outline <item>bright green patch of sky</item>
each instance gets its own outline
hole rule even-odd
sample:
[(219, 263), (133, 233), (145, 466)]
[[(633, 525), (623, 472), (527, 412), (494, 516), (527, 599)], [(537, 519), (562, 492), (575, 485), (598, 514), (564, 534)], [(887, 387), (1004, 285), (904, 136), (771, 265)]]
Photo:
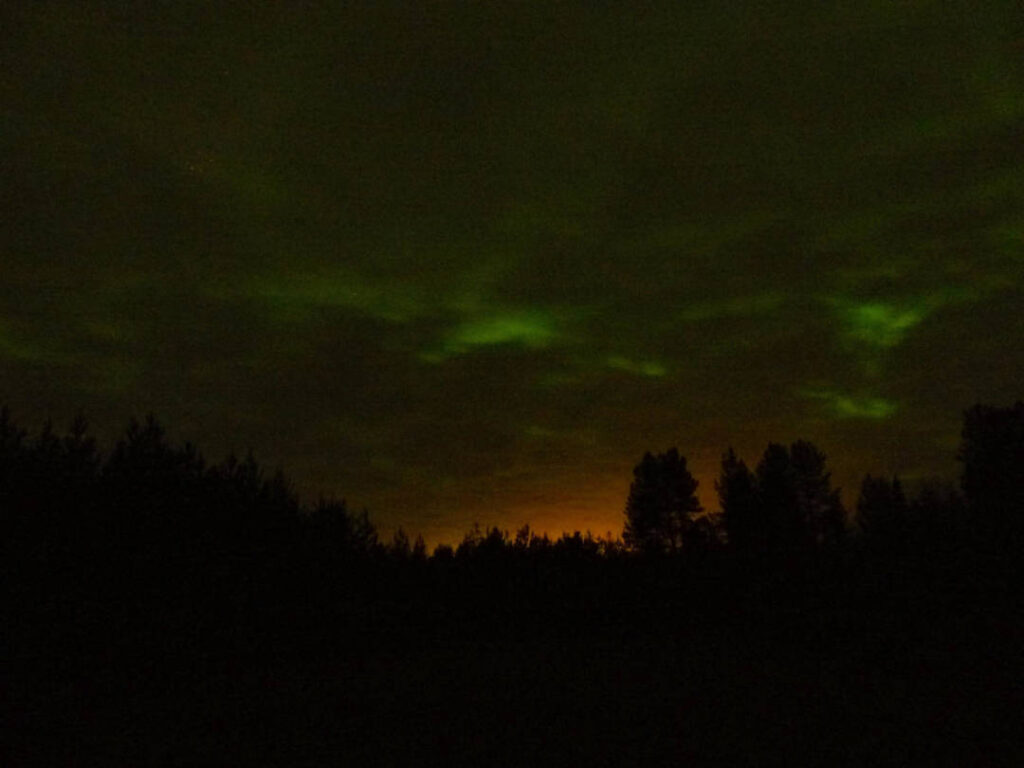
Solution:
[[(641, 13), (607, 4), (469, 4), (444, 12), (388, 13), (385, 4), (350, 3), (301, 15), (275, 4), (150, 4), (124, 24), (122, 2), (84, 11), (70, 3), (24, 5), (0, 83), (14, 120), (4, 139), (9, 227), (1, 247), (0, 366), (16, 388), (43, 368), (74, 411), (83, 386), (110, 392), (112, 410), (132, 402), (199, 403), (229, 419), (277, 419), (260, 449), (286, 439), (302, 412), (350, 420), (345, 440), (315, 425), (281, 455), (300, 474), (314, 455), (354, 468), (334, 488), (384, 514), (402, 511), (367, 476), (408, 483), (408, 510), (458, 511), (468, 494), (449, 470), (469, 454), (449, 414), (459, 411), (466, 434), (542, 434), (554, 412), (559, 436), (593, 423), (621, 444), (679, 416), (645, 395), (669, 383), (696, 409), (729, 395), (716, 429), (745, 432), (751, 419), (778, 407), (762, 396), (817, 380), (819, 389), (796, 392), (829, 420), (908, 420), (924, 399), (947, 406), (946, 391), (985, 391), (1017, 376), (1019, 362), (971, 368), (971, 384), (935, 375), (930, 349), (958, 357), (1012, 355), (1024, 230), (1019, 128), (1024, 109), (1018, 14), (1010, 2), (798, 4), (781, 12), (752, 1), (723, 4), (645, 3)], [(375, 353), (335, 368), (312, 348), (331, 333), (366, 336)], [(943, 311), (999, 293), (1001, 315)], [(529, 494), (564, 485), (566, 479), (538, 465)], [(498, 390), (519, 400), (500, 414), (474, 394)], [(229, 371), (248, 370), (249, 361), (276, 372), (262, 387)], [(474, 365), (410, 366), (416, 352), (427, 363), (480, 354)], [(494, 441), (494, 465), (509, 465), (515, 444)], [(487, 357), (530, 356), (529, 366), (490, 366)], [(351, 398), (320, 382), (345, 378)], [(822, 334), (832, 334), (838, 349), (818, 349)], [(422, 424), (447, 424), (444, 441)]]
[(888, 419), (896, 414), (898, 410), (898, 404), (891, 400), (874, 396), (854, 395), (840, 392), (826, 388), (810, 388), (802, 390), (801, 394), (805, 397), (822, 402), (833, 416), (842, 419), (856, 419), (879, 420)]
[(668, 372), (666, 367), (661, 363), (654, 361), (635, 361), (625, 357), (617, 355), (612, 355), (607, 358), (606, 363), (610, 368), (643, 377), (656, 378), (664, 377)]
[(927, 292), (909, 296), (870, 300), (845, 297), (825, 299), (840, 319), (846, 337), (869, 348), (884, 349), (896, 347), (903, 342), (908, 334), (937, 312), (951, 306), (983, 300), (987, 295), (1011, 288), (1021, 280), (1007, 276), (1002, 268), (980, 269), (976, 268), (976, 260), (968, 257), (949, 257), (931, 265), (927, 277), (932, 286)]
[(454, 329), (445, 342), (445, 348), (454, 352), (464, 351), (474, 347), (510, 344), (532, 348), (541, 348), (546, 346), (555, 338), (556, 334), (552, 318), (544, 312), (524, 311), (497, 314), (493, 316), (470, 320)]
[(468, 319), (448, 331), (438, 347), (420, 353), (420, 359), (429, 362), (439, 362), (450, 357), (469, 353), (480, 348), (507, 347), (526, 349), (542, 349), (553, 343), (559, 335), (555, 320), (550, 313), (537, 310), (500, 311), (490, 315)]
[(893, 304), (878, 302), (869, 302), (844, 308), (844, 316), (849, 336), (872, 346), (883, 347), (892, 347), (899, 344), (909, 330), (920, 323), (926, 317), (923, 308), (915, 307), (900, 307)]
[(933, 313), (950, 304), (977, 299), (986, 288), (983, 284), (972, 286), (952, 286), (942, 288), (921, 296), (901, 299), (880, 300), (832, 299), (828, 301), (832, 306), (842, 322), (846, 337), (869, 348), (882, 349), (893, 348), (902, 343), (910, 331), (921, 324)]
[(896, 413), (898, 407), (896, 403), (882, 398), (859, 398), (840, 396), (833, 401), (833, 406), (839, 417), (850, 418), (883, 419), (891, 417)]

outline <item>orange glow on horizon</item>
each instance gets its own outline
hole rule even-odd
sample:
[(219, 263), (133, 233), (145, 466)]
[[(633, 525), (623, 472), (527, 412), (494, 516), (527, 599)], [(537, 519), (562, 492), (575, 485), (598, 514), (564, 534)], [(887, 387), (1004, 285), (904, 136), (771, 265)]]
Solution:
[[(471, 516), (466, 524), (418, 529), (413, 525), (403, 527), (412, 540), (419, 534), (423, 536), (428, 552), (432, 553), (438, 545), (445, 544), (455, 548), (472, 529), (475, 521), (483, 534), (494, 527), (507, 533), (512, 540), (523, 525), (528, 525), (532, 533), (555, 540), (566, 534), (590, 532), (595, 538), (620, 538), (623, 530), (625, 505), (629, 490), (629, 483), (618, 477), (576, 489), (570, 496), (573, 501), (556, 501), (513, 504), (489, 514)], [(706, 513), (718, 511), (718, 501), (714, 486), (714, 475), (703, 476), (694, 472), (698, 480), (697, 496)], [(390, 542), (395, 527), (380, 530), (381, 542)]]

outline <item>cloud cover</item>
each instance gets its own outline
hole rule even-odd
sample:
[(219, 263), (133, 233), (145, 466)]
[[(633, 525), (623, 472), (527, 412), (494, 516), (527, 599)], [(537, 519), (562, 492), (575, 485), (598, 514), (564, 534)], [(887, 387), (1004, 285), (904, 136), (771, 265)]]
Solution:
[(734, 3), (697, 10), (678, 3), (590, 4), (425, 3), (280, 6), (53, 2), (18, 9), (4, 33), (0, 87), (5, 105), (0, 304), (0, 392), (23, 414), (64, 418), (80, 407), (103, 424), (149, 409), (212, 452), (247, 448), (290, 471), (306, 493), (336, 493), (370, 509), (381, 522), (450, 538), (473, 522), (619, 530), (630, 468), (644, 450), (678, 445), (700, 471), (706, 506), (717, 458), (728, 442), (752, 459), (768, 439), (811, 438), (827, 449), (847, 485), (862, 471), (949, 471), (960, 409), (979, 399), (1001, 402), (1021, 397), (1024, 224), (1024, 30), (1014, 3), (861, 3), (841, 10), (810, 3)]

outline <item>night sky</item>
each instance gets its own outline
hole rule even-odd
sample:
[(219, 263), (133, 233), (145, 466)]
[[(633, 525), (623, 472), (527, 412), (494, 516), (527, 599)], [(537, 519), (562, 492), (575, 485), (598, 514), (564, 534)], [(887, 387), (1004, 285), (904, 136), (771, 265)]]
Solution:
[(176, 440), (192, 439), (212, 459), (251, 448), (264, 465), (283, 467), (307, 500), (323, 492), (366, 508), (385, 533), (398, 524), (431, 540), (458, 540), (471, 524), (619, 533), (632, 468), (644, 451), (678, 446), (701, 482), (700, 499), (712, 510), (718, 461), (728, 444), (753, 463), (768, 442), (809, 438), (825, 451), (849, 504), (864, 472), (953, 476), (961, 412), (976, 401), (1006, 404), (1024, 396), (1024, 15), (1018, 1), (686, 2), (196, 2), (76, 2), (32, 2), (0, 13), (0, 399), (33, 429), (50, 415), (62, 426), (81, 408), (108, 445), (133, 414), (155, 413)]

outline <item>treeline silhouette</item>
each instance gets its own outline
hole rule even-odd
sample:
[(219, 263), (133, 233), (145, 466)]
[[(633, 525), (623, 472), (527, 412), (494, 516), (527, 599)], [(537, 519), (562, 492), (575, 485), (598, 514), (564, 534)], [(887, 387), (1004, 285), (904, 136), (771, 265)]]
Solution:
[(641, 457), (625, 505), (622, 538), (568, 532), (555, 540), (530, 530), (472, 529), (459, 543), (428, 550), (400, 529), (384, 543), (367, 515), (329, 498), (304, 505), (283, 473), (267, 471), (250, 455), (210, 462), (190, 443), (174, 446), (157, 420), (133, 421), (105, 456), (80, 417), (61, 435), (48, 422), (34, 437), (0, 410), (0, 508), (8, 665), (7, 691), (15, 764), (80, 762), (85, 754), (107, 764), (239, 761), (295, 765), (350, 760), (373, 765), (441, 758), (504, 764), (529, 762), (631, 764), (686, 758), (692, 762), (987, 763), (1016, 754), (1023, 679), (1020, 558), (1024, 541), (1024, 403), (1005, 408), (977, 405), (963, 414), (960, 486), (928, 483), (909, 496), (898, 477), (865, 477), (853, 513), (844, 510), (821, 451), (808, 441), (769, 445), (752, 469), (729, 448), (715, 483), (721, 509), (708, 514), (696, 500), (697, 484), (678, 449)]

